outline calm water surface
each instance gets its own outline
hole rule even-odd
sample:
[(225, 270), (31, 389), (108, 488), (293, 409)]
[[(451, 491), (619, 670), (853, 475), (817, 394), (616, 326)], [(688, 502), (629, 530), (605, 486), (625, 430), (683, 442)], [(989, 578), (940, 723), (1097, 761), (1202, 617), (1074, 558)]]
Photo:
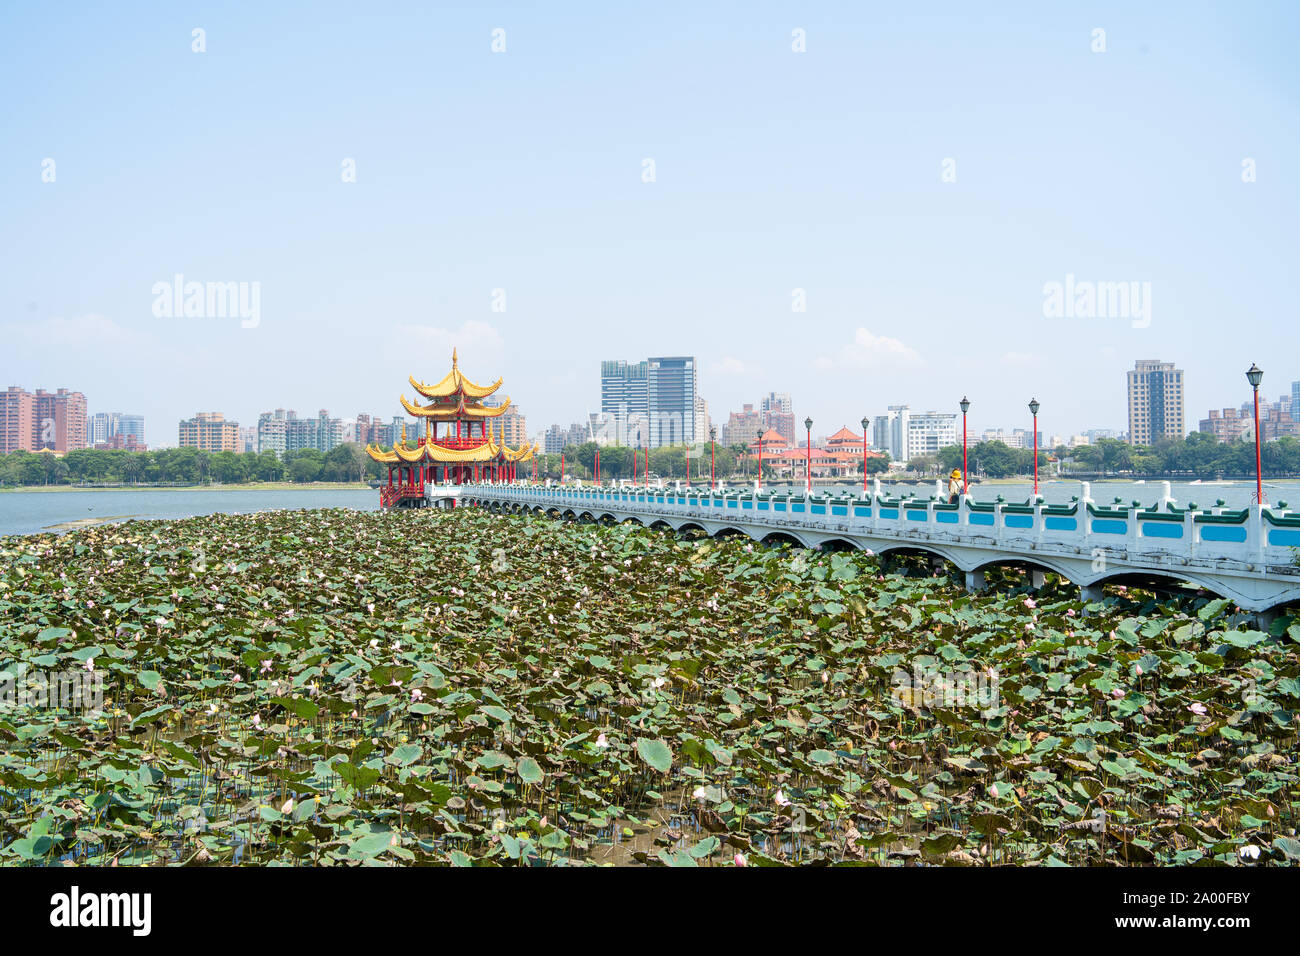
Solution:
[[(65, 524), (92, 519), (167, 519), (219, 513), (252, 513), (270, 510), (340, 507), (371, 511), (378, 507), (378, 491), (370, 489), (252, 489), (248, 490), (156, 489), (136, 491), (0, 492), (0, 535), (33, 533), (49, 530), (65, 530)], [(1213, 507), (1220, 498), (1228, 507), (1239, 508), (1249, 505), (1255, 488), (1252, 481), (1172, 483), (1172, 493), (1179, 507), (1194, 502), (1203, 508)], [(1098, 504), (1109, 504), (1118, 496), (1125, 504), (1136, 498), (1146, 505), (1153, 504), (1161, 494), (1162, 482), (1098, 481), (1091, 484), (1091, 495)], [(972, 494), (978, 501), (993, 501), (999, 494), (1012, 503), (1027, 500), (1033, 485), (1029, 482), (985, 483), (973, 486)], [(1274, 506), (1284, 499), (1293, 510), (1300, 507), (1300, 480), (1265, 481), (1266, 499)], [(1073, 480), (1041, 481), (1039, 490), (1050, 503), (1067, 503), (1080, 492), (1080, 483)], [(934, 481), (914, 483), (884, 482), (883, 489), (892, 496), (901, 493), (927, 497), (934, 492)], [(802, 491), (802, 485), (769, 485), (770, 490)], [(819, 490), (844, 491), (850, 486), (819, 486)], [(732, 482), (728, 488), (748, 487)]]
[(314, 489), (252, 489), (248, 490), (156, 489), (134, 491), (0, 492), (0, 535), (33, 533), (48, 530), (64, 530), (57, 526), (86, 519), (171, 519), (218, 513), (250, 513), (281, 509), (306, 509), (340, 507), (371, 511), (378, 507), (379, 491), (368, 489)]

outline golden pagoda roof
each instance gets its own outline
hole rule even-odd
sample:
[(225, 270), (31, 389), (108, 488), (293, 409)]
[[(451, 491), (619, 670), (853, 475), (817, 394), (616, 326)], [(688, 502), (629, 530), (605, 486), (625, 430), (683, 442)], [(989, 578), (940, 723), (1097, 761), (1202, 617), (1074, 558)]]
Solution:
[(399, 441), (391, 451), (385, 451), (376, 445), (367, 445), (366, 452), (373, 460), (387, 464), (417, 464), (426, 462), (451, 464), (495, 461), (518, 462), (530, 460), (540, 447), (536, 443), (526, 443), (514, 449), (497, 440), (494, 428), (489, 424), (487, 437), (483, 444), (467, 449), (451, 449), (438, 444), (430, 437), (414, 441)]
[(410, 402), (401, 396), (401, 404), (408, 413), (421, 418), (443, 418), (452, 419), (465, 417), (472, 418), (495, 418), (503, 415), (512, 402), (508, 396), (500, 406), (482, 406), (478, 404), (466, 405), (463, 398), (454, 405), (440, 405), (434, 404), (423, 406)]
[(426, 398), (441, 398), (459, 394), (474, 399), (486, 397), (496, 391), (504, 380), (500, 378), (490, 386), (479, 385), (467, 379), (459, 370), (456, 350), (453, 349), (452, 369), (442, 380), (432, 385), (419, 381), (410, 376), (409, 380), (412, 387)]

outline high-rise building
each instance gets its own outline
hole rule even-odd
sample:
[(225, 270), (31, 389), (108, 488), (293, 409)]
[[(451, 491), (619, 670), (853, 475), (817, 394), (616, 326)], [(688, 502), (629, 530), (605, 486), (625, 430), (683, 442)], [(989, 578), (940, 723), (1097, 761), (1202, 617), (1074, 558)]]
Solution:
[(567, 427), (563, 427), (557, 424), (548, 428), (544, 434), (542, 443), (545, 454), (560, 454), (567, 447), (580, 445), (592, 440), (590, 426), (579, 423), (575, 423)]
[(602, 435), (603, 443), (644, 446), (648, 440), (648, 381), (649, 363), (645, 361), (634, 363), (618, 360), (601, 361), (601, 391)]
[(114, 434), (120, 434), (133, 437), (139, 445), (144, 445), (146, 441), (145, 436), (145, 420), (144, 415), (123, 413), (114, 413), (118, 415), (117, 430)]
[(54, 392), (38, 389), (32, 394), (17, 386), (10, 386), (0, 399), (0, 451), (7, 452), (21, 449), (31, 451), (51, 450), (60, 453), (87, 446), (88, 420), (85, 394), (61, 388)]
[(889, 405), (886, 414), (877, 416), (874, 420), (873, 444), (876, 448), (889, 454), (891, 460), (904, 462), (908, 461), (908, 438), (911, 413), (908, 405)]
[[(115, 447), (123, 447), (127, 444), (134, 449), (147, 447), (145, 443), (144, 416), (117, 412), (97, 412), (90, 416), (88, 423), (88, 444), (93, 447), (103, 444)], [(110, 440), (119, 435), (133, 439), (129, 443), (114, 443)]]
[(1221, 410), (1209, 409), (1207, 418), (1199, 421), (1197, 431), (1204, 434), (1213, 435), (1217, 441), (1226, 442), (1238, 440), (1253, 436), (1253, 420), (1251, 416), (1241, 414), (1238, 408), (1225, 408)]
[(18, 386), (10, 386), (4, 393), (0, 393), (0, 453), (8, 453), (19, 450), (32, 450), (34, 408), (32, 395)]
[(645, 447), (684, 444), (697, 440), (697, 384), (695, 358), (687, 356), (663, 356), (635, 363), (618, 360), (607, 360), (601, 362), (601, 441)]
[(761, 401), (760, 406), (764, 429), (770, 429), (779, 433), (787, 443), (793, 444), (795, 437), (795, 420), (790, 393), (769, 392)]
[[(504, 440), (505, 444), (511, 447), (519, 447), (527, 443), (526, 417), (521, 408), (512, 403), (496, 420), (495, 428), (499, 436), (498, 441)], [(503, 400), (494, 396), (482, 401), (483, 406), (493, 408), (500, 407)]]
[(59, 388), (55, 393), (37, 389), (33, 398), (33, 450), (50, 450), (61, 453), (87, 446), (87, 403), (84, 394)]
[(1185, 436), (1184, 400), (1184, 372), (1173, 365), (1155, 360), (1137, 360), (1134, 369), (1127, 372), (1127, 385), (1129, 432), (1129, 443), (1136, 445), (1149, 445), (1162, 438), (1180, 439)]
[(271, 412), (264, 412), (259, 415), (256, 444), (258, 452), (270, 450), (282, 457), (285, 452), (303, 449), (314, 449), (327, 453), (343, 442), (345, 424), (341, 419), (329, 417), (327, 410), (320, 409), (316, 417), (300, 418), (294, 410), (278, 408)]
[(958, 443), (959, 417), (958, 413), (941, 413), (930, 411), (923, 414), (912, 414), (908, 416), (906, 433), (907, 437), (906, 457), (908, 461), (919, 456), (936, 454), (941, 448)]
[(92, 447), (107, 442), (112, 433), (112, 418), (110, 413), (98, 412), (91, 415), (88, 425), (89, 441)]
[(711, 422), (707, 401), (697, 394), (695, 410), (695, 431), (693, 440), (695, 444), (702, 444), (708, 441), (708, 433)]
[(281, 458), (286, 450), (286, 425), (289, 413), (284, 409), (280, 408), (270, 412), (260, 413), (257, 428), (257, 448), (259, 452), (271, 451)]
[(697, 394), (696, 364), (694, 357), (688, 356), (648, 357), (647, 401), (648, 407), (650, 448), (691, 443), (695, 434), (695, 405)]
[(178, 447), (194, 447), (210, 452), (239, 450), (239, 427), (237, 422), (227, 421), (221, 412), (198, 412), (193, 418), (180, 421), (178, 431)]
[(756, 442), (759, 435), (765, 431), (762, 415), (751, 404), (744, 404), (741, 412), (730, 412), (727, 423), (722, 427), (721, 438), (724, 445), (731, 446), (739, 443), (747, 446)]

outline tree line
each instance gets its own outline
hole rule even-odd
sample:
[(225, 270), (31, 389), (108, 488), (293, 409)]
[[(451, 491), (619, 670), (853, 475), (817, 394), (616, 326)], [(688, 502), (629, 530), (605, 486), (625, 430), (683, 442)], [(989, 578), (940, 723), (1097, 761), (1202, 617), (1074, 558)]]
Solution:
[(108, 449), (75, 449), (60, 457), (50, 452), (15, 451), (0, 457), (0, 486), (92, 485), (101, 484), (152, 485), (238, 484), (256, 482), (357, 482), (386, 475), (384, 467), (369, 458), (360, 444), (344, 442), (325, 454), (316, 449), (302, 449), (286, 452), (282, 457), (270, 450), (259, 453), (225, 451), (212, 453), (190, 447), (135, 451)]
[[(1183, 439), (1163, 439), (1149, 446), (1135, 446), (1116, 439), (1104, 438), (1085, 446), (1039, 449), (1039, 468), (1041, 473), (1049, 467), (1049, 454), (1062, 475), (1077, 474), (1130, 475), (1146, 477), (1178, 477), (1213, 478), (1218, 475), (1250, 476), (1256, 472), (1254, 441), (1219, 442), (1212, 435), (1195, 432)], [(1030, 474), (1033, 469), (1033, 450), (1012, 448), (999, 441), (980, 442), (967, 446), (970, 473), (993, 478), (1009, 477)], [(1262, 472), (1267, 477), (1300, 476), (1300, 440), (1287, 436), (1261, 445)], [(939, 473), (962, 468), (962, 446), (953, 444), (940, 450), (937, 456), (909, 463), (910, 469), (922, 474)]]

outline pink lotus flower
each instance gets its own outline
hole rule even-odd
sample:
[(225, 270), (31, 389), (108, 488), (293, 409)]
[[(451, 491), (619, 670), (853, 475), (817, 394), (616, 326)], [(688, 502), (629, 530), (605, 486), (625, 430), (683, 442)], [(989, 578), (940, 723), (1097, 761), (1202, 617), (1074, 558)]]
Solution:
[(252, 723), (254, 727), (261, 727), (261, 719), (259, 714), (254, 714), (252, 718)]
[(1196, 702), (1188, 706), (1189, 711), (1198, 716), (1204, 716), (1207, 712), (1206, 708), (1201, 702)]
[(1026, 598), (1024, 602), (1024, 606), (1030, 609), (1034, 609), (1037, 605), (1035, 600), (1031, 598)]
[(1135, 672), (1136, 676), (1142, 676), (1144, 672), (1140, 664), (1136, 664), (1135, 667)]
[(999, 790), (996, 782), (988, 787), (988, 792), (991, 798), (995, 800), (999, 798)]
[(595, 746), (600, 749), (606, 749), (610, 746), (605, 734), (601, 733), (598, 736), (595, 742)]
[(1114, 688), (1111, 692), (1111, 696), (1116, 699), (1123, 699), (1126, 695), (1126, 691), (1120, 688)]
[(744, 867), (748, 865), (746, 855), (737, 852), (734, 857), (734, 864), (738, 867)]
[(778, 789), (774, 796), (774, 803), (779, 807), (786, 807), (790, 805), (789, 799), (784, 795), (783, 790)]

